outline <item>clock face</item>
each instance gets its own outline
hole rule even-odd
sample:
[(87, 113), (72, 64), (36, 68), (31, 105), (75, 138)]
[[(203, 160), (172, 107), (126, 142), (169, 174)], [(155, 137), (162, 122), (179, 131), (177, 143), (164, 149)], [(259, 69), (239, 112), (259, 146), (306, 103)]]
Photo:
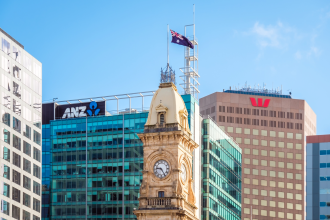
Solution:
[(181, 178), (183, 182), (186, 182), (187, 177), (187, 173), (186, 168), (184, 164), (182, 164), (181, 167), (181, 172), (182, 170), (181, 174)]
[(169, 165), (167, 161), (163, 160), (160, 160), (156, 162), (154, 166), (154, 174), (159, 178), (163, 178), (167, 176), (169, 172)]

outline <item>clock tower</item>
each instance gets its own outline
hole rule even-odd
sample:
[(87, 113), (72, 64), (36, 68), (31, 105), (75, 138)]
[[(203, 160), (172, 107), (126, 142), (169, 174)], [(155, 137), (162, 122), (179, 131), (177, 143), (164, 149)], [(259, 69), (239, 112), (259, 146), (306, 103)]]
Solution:
[(188, 113), (183, 100), (177, 91), (176, 86), (172, 83), (161, 83), (152, 100), (147, 121), (145, 125), (144, 132), (138, 135), (143, 143), (144, 158), (143, 177), (142, 183), (140, 189), (139, 208), (133, 211), (138, 220), (198, 220), (195, 194), (192, 186), (193, 182), (192, 175), (192, 153), (199, 145), (192, 140), (188, 122)]

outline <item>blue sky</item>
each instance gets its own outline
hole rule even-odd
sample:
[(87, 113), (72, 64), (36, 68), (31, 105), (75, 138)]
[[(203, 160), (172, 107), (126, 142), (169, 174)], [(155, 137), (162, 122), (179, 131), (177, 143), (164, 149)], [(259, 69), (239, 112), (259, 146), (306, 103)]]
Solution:
[[(283, 86), (284, 93), (292, 92), (293, 98), (306, 100), (316, 113), (318, 118), (317, 134), (330, 133), (329, 112), (330, 62), (330, 1), (179, 1), (82, 1), (75, 0), (65, 1), (12, 1), (0, 0), (0, 27), (24, 45), (27, 51), (43, 63), (43, 100), (48, 101), (55, 97), (61, 100), (155, 90), (159, 83), (160, 68), (166, 65), (167, 49), (166, 38), (167, 24), (175, 31), (183, 33), (184, 25), (192, 23), (192, 5), (196, 4), (196, 33), (199, 43), (199, 51), (200, 97), (234, 86), (242, 85), (246, 82), (253, 87), (265, 83), (268, 88)], [(170, 65), (179, 73), (179, 68), (183, 66), (183, 46), (170, 44)]]

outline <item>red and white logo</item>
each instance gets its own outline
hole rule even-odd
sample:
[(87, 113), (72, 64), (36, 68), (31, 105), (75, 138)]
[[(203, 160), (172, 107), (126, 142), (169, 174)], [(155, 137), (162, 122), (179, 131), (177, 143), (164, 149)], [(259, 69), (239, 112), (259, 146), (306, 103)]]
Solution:
[(270, 99), (265, 99), (265, 101), (263, 105), (263, 100), (262, 98), (258, 98), (258, 103), (257, 103), (255, 98), (250, 97), (251, 102), (252, 106), (257, 107), (262, 107), (267, 108), (269, 105)]

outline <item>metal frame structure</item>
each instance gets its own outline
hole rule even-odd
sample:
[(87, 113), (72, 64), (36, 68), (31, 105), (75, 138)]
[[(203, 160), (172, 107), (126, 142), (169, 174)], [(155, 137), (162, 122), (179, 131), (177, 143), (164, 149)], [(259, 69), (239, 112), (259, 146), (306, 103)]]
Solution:
[(96, 97), (87, 98), (73, 99), (69, 100), (57, 101), (52, 102), (52, 103), (56, 103), (57, 105), (66, 104), (74, 104), (87, 102), (94, 101), (96, 102), (101, 101), (106, 101), (117, 100), (117, 108), (116, 113), (118, 114), (120, 113), (119, 108), (119, 100), (125, 99), (129, 99), (129, 109), (127, 113), (132, 113), (131, 99), (136, 98), (141, 98), (142, 110), (143, 112), (144, 110), (144, 98), (147, 97), (153, 96), (155, 93), (155, 91), (145, 91), (147, 92), (142, 92), (130, 93), (115, 95), (111, 95)]
[[(199, 76), (198, 71), (198, 42), (195, 36), (195, 7), (194, 5), (193, 14), (194, 19), (193, 24), (187, 25), (185, 25), (184, 30), (184, 35), (191, 41), (194, 46), (194, 49), (187, 47), (184, 48), (184, 67), (179, 70), (185, 75), (179, 76), (183, 81), (184, 82), (179, 85), (183, 88), (185, 94), (189, 94), (193, 95), (198, 101), (198, 95), (200, 92), (198, 88), (200, 84), (198, 81)], [(194, 27), (193, 28), (193, 35), (191, 36), (187, 36), (187, 27), (189, 27), (190, 26)]]

